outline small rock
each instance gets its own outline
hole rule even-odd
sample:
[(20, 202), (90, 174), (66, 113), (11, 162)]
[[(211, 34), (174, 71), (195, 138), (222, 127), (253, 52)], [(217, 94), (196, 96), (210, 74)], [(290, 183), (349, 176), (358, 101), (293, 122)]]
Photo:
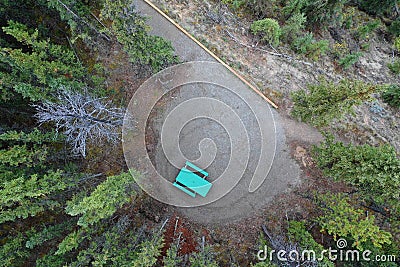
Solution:
[(296, 150), (294, 154), (295, 157), (299, 159), (304, 157), (306, 154), (306, 149), (300, 146), (298, 146), (297, 145)]

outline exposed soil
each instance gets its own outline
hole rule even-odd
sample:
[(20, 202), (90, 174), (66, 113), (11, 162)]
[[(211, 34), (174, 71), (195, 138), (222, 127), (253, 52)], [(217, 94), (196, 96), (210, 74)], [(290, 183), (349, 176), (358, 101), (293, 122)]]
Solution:
[(165, 245), (162, 254), (164, 256), (166, 255), (166, 251), (172, 246), (174, 245), (178, 247), (178, 255), (183, 256), (197, 251), (198, 247), (197, 248), (197, 243), (194, 239), (194, 235), (190, 225), (185, 218), (180, 218), (175, 212), (170, 218), (164, 234), (165, 240), (164, 239)]

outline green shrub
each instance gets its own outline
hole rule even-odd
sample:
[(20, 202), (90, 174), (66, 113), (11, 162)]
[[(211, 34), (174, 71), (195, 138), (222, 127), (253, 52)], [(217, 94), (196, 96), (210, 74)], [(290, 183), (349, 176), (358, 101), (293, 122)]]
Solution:
[[(273, 249), (271, 246), (271, 240), (267, 240), (267, 239), (264, 233), (260, 233), (257, 246), (258, 246), (259, 250), (267, 250), (267, 252), (271, 251)], [(249, 266), (254, 267), (278, 267), (278, 265), (274, 264), (273, 261), (275, 259), (272, 259), (268, 256), (270, 255), (265, 255), (266, 257), (266, 259), (255, 264), (252, 264)]]
[(290, 16), (297, 13), (301, 13), (302, 9), (308, 4), (308, 0), (300, 0), (296, 1), (286, 1), (284, 8), (282, 9), (282, 13), (286, 16)]
[(366, 11), (367, 13), (375, 15), (380, 15), (391, 10), (395, 5), (395, 1), (391, 0), (362, 0), (358, 1), (358, 4), (361, 9)]
[(34, 228), (29, 231), (29, 237), (25, 244), (26, 249), (27, 248), (32, 249), (35, 247), (39, 246), (48, 241), (58, 237), (61, 236), (64, 231), (69, 230), (72, 228), (73, 224), (69, 221), (65, 221), (65, 222), (59, 224), (53, 225), (51, 225), (47, 227), (45, 226), (41, 231), (37, 232), (38, 231)]
[(352, 28), (354, 24), (354, 19), (356, 16), (356, 11), (358, 10), (356, 7), (352, 6), (347, 6), (343, 13), (342, 26), (347, 30)]
[(394, 107), (400, 108), (400, 86), (398, 85), (393, 84), (393, 85), (388, 86), (386, 90), (382, 93), (382, 97), (385, 102)]
[(369, 35), (378, 28), (381, 24), (379, 20), (373, 20), (375, 21), (368, 22), (368, 23), (357, 28), (357, 34), (356, 34), (358, 39), (361, 40), (365, 39), (369, 39)]
[(327, 24), (333, 25), (334, 23), (341, 24), (344, 4), (349, 0), (335, 0), (331, 1), (321, 0), (287, 0), (285, 6), (282, 11), (284, 15), (289, 16), (298, 13), (303, 13), (306, 15), (309, 26), (316, 26), (314, 25), (323, 26)]
[[(88, 2), (77, 0), (60, 1), (58, 0), (47, 0), (47, 6), (51, 9), (57, 10), (61, 19), (66, 22), (69, 26), (70, 31), (72, 36), (71, 42), (73, 43), (80, 38), (87, 43), (94, 41), (93, 35), (94, 36), (104, 35), (96, 26), (90, 23), (90, 21), (84, 21), (83, 18), (87, 18), (90, 13), (90, 7), (88, 6)], [(42, 0), (37, 2), (43, 2)]]
[(399, 201), (400, 195), (400, 159), (397, 157), (395, 149), (389, 145), (383, 145), (378, 147), (374, 147), (369, 145), (356, 146), (352, 145), (346, 145), (341, 142), (335, 142), (333, 136), (328, 135), (324, 143), (313, 148), (314, 157), (318, 167), (322, 169), (325, 175), (331, 177), (336, 180), (344, 181), (354, 186), (359, 190), (360, 196), (369, 201), (372, 199), (375, 203), (386, 206), (391, 205), (396, 212), (400, 212), (400, 205)]
[(226, 4), (235, 9), (238, 9), (244, 6), (246, 2), (245, 0), (222, 0), (222, 3)]
[(363, 54), (362, 52), (356, 52), (358, 53), (353, 53), (349, 54), (343, 58), (342, 57), (339, 61), (340, 66), (341, 65), (344, 70), (345, 68), (345, 70), (349, 68), (356, 63)]
[(371, 242), (375, 248), (382, 248), (383, 245), (387, 244), (391, 244), (392, 235), (390, 233), (380, 229), (375, 223), (375, 219), (374, 215), (365, 216), (365, 212), (363, 210), (354, 208), (349, 202), (349, 199), (341, 194), (334, 195), (332, 194), (328, 194), (320, 197), (322, 204), (323, 216), (318, 217), (317, 221), (323, 230), (320, 231), (325, 231), (333, 236), (335, 240), (340, 237), (353, 240), (352, 246), (361, 251), (365, 250), (365, 245), (369, 242)]
[(88, 236), (82, 228), (68, 234), (58, 245), (58, 248), (54, 255), (62, 255), (67, 254), (72, 251), (78, 248), (79, 246)]
[(307, 53), (312, 42), (316, 41), (315, 40), (313, 36), (313, 34), (308, 32), (303, 36), (299, 37), (295, 39), (292, 45), (292, 48), (297, 52), (302, 53), (300, 54), (305, 54)]
[(318, 60), (320, 56), (325, 54), (329, 47), (329, 42), (326, 40), (316, 41), (313, 36), (313, 34), (308, 32), (304, 36), (296, 38), (293, 43), (292, 45), (292, 49), (301, 54), (303, 54), (310, 58), (314, 60)]
[(269, 261), (262, 261), (260, 262), (259, 262), (254, 265), (252, 263), (251, 267), (275, 267), (279, 266)]
[(398, 37), (394, 40), (394, 46), (398, 51), (399, 53), (400, 51), (400, 36)]
[(163, 258), (164, 267), (172, 267), (181, 266), (183, 262), (183, 257), (179, 255), (178, 254), (179, 249), (178, 246), (173, 243), (171, 245), (166, 252), (166, 254)]
[[(0, 149), (0, 181), (0, 223), (16, 220), (18, 218), (26, 218), (30, 216), (34, 216), (48, 209), (53, 209), (61, 204), (53, 197), (74, 184), (73, 179), (67, 178), (62, 170), (50, 170), (51, 165), (49, 159), (50, 151), (54, 152), (43, 143), (49, 142), (52, 135), (48, 134), (40, 135), (40, 131), (33, 131), (29, 133), (11, 131), (0, 135), (0, 148), (2, 148), (2, 143), (8, 141), (4, 149)], [(42, 196), (46, 196), (45, 200)]]
[(50, 252), (41, 257), (36, 260), (36, 267), (54, 267), (65, 266), (68, 261), (67, 257), (64, 255), (54, 255), (55, 251), (53, 250), (50, 251)]
[(400, 59), (398, 58), (392, 63), (388, 63), (387, 66), (389, 68), (392, 73), (397, 75), (400, 74)]
[(344, 40), (342, 43), (336, 42), (334, 43), (330, 52), (334, 57), (334, 58), (338, 59), (343, 57), (348, 54), (349, 54), (349, 46)]
[(400, 18), (396, 19), (398, 20), (393, 21), (389, 27), (388, 28), (389, 32), (395, 37), (396, 37), (400, 36)]
[(29, 253), (23, 244), (25, 241), (25, 239), (21, 232), (16, 235), (8, 238), (3, 239), (0, 248), (0, 267), (19, 266), (24, 266), (24, 261), (29, 257)]
[(163, 237), (161, 233), (154, 233), (153, 236), (143, 236), (143, 233), (137, 233), (132, 229), (125, 229), (126, 225), (119, 225), (117, 224), (109, 228), (102, 232), (98, 236), (94, 236), (87, 242), (88, 244), (84, 249), (80, 250), (75, 260), (68, 264), (69, 267), (90, 266), (128, 266), (141, 267), (154, 266), (161, 254), (161, 250), (163, 246)]
[(254, 17), (262, 19), (263, 18), (275, 16), (279, 10), (279, 5), (276, 4), (277, 0), (271, 0), (267, 1), (263, 0), (243, 0), (243, 2), (245, 2), (242, 7), (245, 7), (248, 12), (254, 15)]
[(215, 252), (213, 251), (211, 246), (207, 245), (199, 251), (192, 254), (190, 258), (191, 265), (189, 266), (194, 267), (218, 267), (219, 265), (217, 261), (215, 259)]
[(329, 82), (322, 78), (318, 84), (308, 84), (308, 91), (302, 90), (292, 93), (292, 98), (294, 102), (294, 106), (291, 114), (296, 117), (305, 122), (308, 122), (317, 127), (322, 127), (327, 125), (336, 119), (340, 119), (345, 114), (353, 111), (353, 106), (361, 104), (362, 101), (371, 99), (371, 94), (377, 91), (378, 87), (375, 85), (356, 80), (343, 79), (339, 83)]
[(266, 19), (255, 21), (252, 24), (250, 28), (251, 30), (254, 34), (258, 34), (261, 36), (262, 40), (274, 46), (278, 46), (279, 45), (279, 41), (281, 34), (281, 29), (278, 22), (275, 20), (270, 18), (266, 18)]
[(296, 13), (289, 18), (286, 23), (282, 28), (282, 37), (288, 42), (292, 42), (295, 38), (299, 37), (298, 36), (305, 27), (306, 19), (304, 13)]

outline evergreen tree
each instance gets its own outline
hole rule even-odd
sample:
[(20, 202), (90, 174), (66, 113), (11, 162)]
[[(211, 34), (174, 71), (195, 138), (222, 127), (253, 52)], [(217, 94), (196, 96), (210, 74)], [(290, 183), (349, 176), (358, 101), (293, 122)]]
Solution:
[(393, 207), (395, 213), (400, 214), (400, 193), (398, 189), (400, 188), (400, 161), (394, 148), (388, 145), (384, 145), (377, 147), (373, 147), (369, 145), (356, 146), (352, 145), (346, 145), (341, 142), (335, 142), (333, 136), (328, 135), (324, 143), (318, 146), (314, 147), (314, 153), (318, 166), (323, 170), (325, 175), (333, 178), (336, 180), (344, 181), (356, 187), (360, 192), (362, 197), (367, 200), (372, 200), (381, 205)]
[(50, 134), (41, 135), (37, 130), (30, 133), (7, 132), (7, 133), (0, 135), (0, 140), (3, 144), (0, 150), (0, 176), (1, 180), (0, 187), (0, 223), (8, 221), (13, 221), (18, 218), (26, 218), (29, 216), (33, 216), (47, 209), (53, 209), (60, 204), (52, 195), (59, 193), (73, 184), (73, 179), (68, 178), (61, 170), (53, 169), (49, 166), (45, 166), (48, 162), (49, 148), (42, 143), (49, 142)]
[(39, 34), (38, 30), (30, 32), (26, 26), (18, 22), (10, 21), (8, 27), (3, 27), (3, 31), (17, 40), (24, 48), (17, 48), (3, 47), (0, 51), (0, 90), (2, 93), (2, 97), (1, 101), (6, 101), (16, 97), (17, 94), (30, 101), (35, 101), (48, 99), (52, 99), (52, 93), (56, 92), (61, 85), (65, 85), (74, 88), (78, 88), (83, 87), (86, 71), (82, 65), (77, 59), (73, 51), (66, 49), (62, 46), (51, 43), (50, 40), (39, 40)]
[(157, 36), (150, 35), (148, 34), (149, 28), (145, 23), (144, 18), (139, 15), (136, 11), (132, 1), (122, 0), (106, 0), (103, 8), (101, 12), (102, 18), (112, 20), (112, 29), (118, 41), (122, 44), (124, 49), (128, 54), (132, 62), (150, 66), (154, 72), (156, 72), (171, 64), (178, 62), (178, 59), (174, 54), (173, 48), (169, 42)]
[(305, 122), (308, 122), (315, 126), (320, 127), (326, 126), (334, 120), (342, 118), (345, 114), (353, 111), (353, 106), (360, 105), (363, 101), (372, 99), (371, 98), (372, 93), (379, 91), (382, 87), (356, 80), (343, 79), (339, 83), (329, 82), (322, 78), (318, 84), (312, 84), (308, 85), (308, 90), (300, 90), (292, 93), (292, 97), (294, 104), (291, 114)]
[(123, 174), (108, 177), (104, 182), (97, 186), (95, 190), (89, 195), (80, 200), (70, 201), (66, 208), (66, 213), (73, 216), (81, 215), (77, 224), (83, 227), (88, 227), (93, 224), (98, 222), (103, 219), (109, 217), (119, 208), (137, 194), (133, 187), (135, 183), (134, 179), (130, 173), (121, 173)]

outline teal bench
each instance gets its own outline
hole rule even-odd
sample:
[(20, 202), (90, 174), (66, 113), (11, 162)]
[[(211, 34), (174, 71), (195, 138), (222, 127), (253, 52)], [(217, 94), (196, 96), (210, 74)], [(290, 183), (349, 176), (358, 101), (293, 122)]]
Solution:
[(205, 198), (212, 186), (212, 184), (206, 180), (209, 174), (195, 165), (186, 160), (186, 165), (181, 169), (173, 185), (178, 188), (182, 191), (195, 198), (196, 193)]

